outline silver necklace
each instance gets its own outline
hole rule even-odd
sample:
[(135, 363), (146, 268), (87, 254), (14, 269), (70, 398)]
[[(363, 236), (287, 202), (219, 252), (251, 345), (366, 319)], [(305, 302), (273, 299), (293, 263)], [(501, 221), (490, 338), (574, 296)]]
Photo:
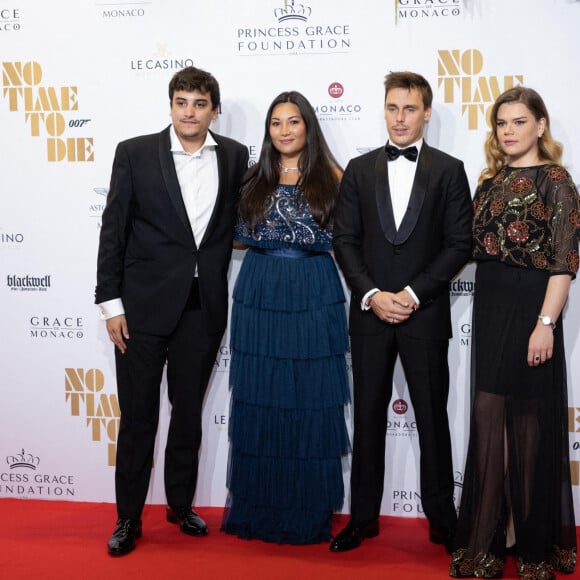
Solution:
[(279, 161), (279, 166), (283, 172), (283, 173), (287, 173), (291, 171), (297, 171), (300, 169), (297, 167), (287, 167), (283, 165)]

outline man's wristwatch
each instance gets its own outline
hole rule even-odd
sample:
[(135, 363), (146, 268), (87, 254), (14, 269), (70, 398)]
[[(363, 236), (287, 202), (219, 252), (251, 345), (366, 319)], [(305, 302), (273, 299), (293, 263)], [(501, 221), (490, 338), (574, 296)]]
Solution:
[(542, 324), (546, 326), (550, 326), (553, 330), (555, 329), (556, 325), (552, 320), (550, 316), (542, 314), (541, 313), (538, 317)]

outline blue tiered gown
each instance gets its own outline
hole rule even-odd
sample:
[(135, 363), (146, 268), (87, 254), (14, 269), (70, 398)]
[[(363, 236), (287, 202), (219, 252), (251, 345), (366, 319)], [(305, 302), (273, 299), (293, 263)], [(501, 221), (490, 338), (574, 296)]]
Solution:
[(235, 285), (231, 329), (232, 360), (230, 369), (231, 411), (229, 426), (230, 450), (228, 481), (229, 494), (222, 529), (243, 538), (290, 544), (306, 544), (330, 540), (332, 513), (342, 507), (344, 496), (342, 458), (350, 449), (343, 411), (350, 395), (345, 355), (348, 345), (344, 292), (330, 251), (331, 235), (317, 225), (301, 196), (296, 200), (296, 186), (278, 185), (264, 220), (252, 234), (241, 222), (237, 227), (236, 239), (249, 246)]

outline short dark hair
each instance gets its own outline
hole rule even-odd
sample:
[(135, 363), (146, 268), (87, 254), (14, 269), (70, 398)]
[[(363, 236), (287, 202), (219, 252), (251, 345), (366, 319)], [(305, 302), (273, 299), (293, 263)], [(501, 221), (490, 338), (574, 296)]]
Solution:
[(391, 72), (386, 75), (384, 83), (385, 89), (385, 102), (388, 92), (392, 89), (401, 88), (409, 90), (416, 89), (420, 92), (425, 109), (431, 108), (433, 99), (433, 93), (430, 85), (426, 79), (419, 74), (407, 71), (400, 72)]
[(175, 91), (185, 91), (192, 92), (196, 90), (206, 93), (210, 93), (212, 105), (212, 109), (216, 109), (220, 103), (220, 91), (218, 82), (210, 73), (195, 67), (191, 66), (183, 69), (175, 73), (169, 84), (169, 92), (170, 102), (172, 102)]

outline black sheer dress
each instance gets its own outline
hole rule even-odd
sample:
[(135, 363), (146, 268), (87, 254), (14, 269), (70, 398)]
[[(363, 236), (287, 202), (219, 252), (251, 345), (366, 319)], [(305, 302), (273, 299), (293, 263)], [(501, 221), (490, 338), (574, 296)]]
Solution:
[(566, 371), (562, 320), (555, 321), (553, 359), (537, 367), (527, 366), (527, 354), (529, 337), (537, 323), (550, 276), (565, 274), (574, 277), (578, 269), (578, 233), (580, 225), (580, 205), (578, 193), (569, 174), (560, 165), (548, 164), (525, 168), (504, 167), (495, 177), (484, 181), (474, 197), (473, 257), (477, 262), (473, 320), (472, 369), (472, 411), (469, 442), (457, 532), (450, 570), (451, 577), (500, 578), (506, 555), (506, 528), (508, 517), (514, 517), (518, 571), (523, 579), (554, 579), (554, 570), (571, 574), (576, 562), (576, 535), (570, 476), (568, 431)]

